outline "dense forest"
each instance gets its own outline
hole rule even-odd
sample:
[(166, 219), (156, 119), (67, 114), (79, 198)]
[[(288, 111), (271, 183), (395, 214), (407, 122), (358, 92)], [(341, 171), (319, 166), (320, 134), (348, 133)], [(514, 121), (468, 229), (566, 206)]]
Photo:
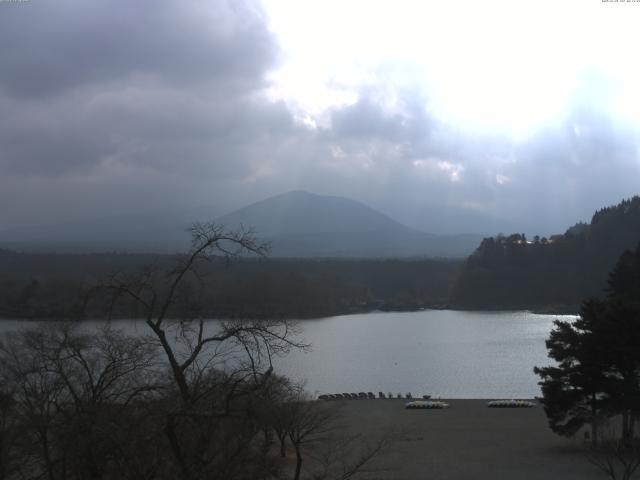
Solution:
[(458, 308), (479, 309), (530, 309), (577, 312), (581, 301), (589, 296), (600, 296), (606, 287), (608, 274), (623, 251), (634, 248), (640, 240), (640, 197), (636, 196), (617, 205), (601, 209), (594, 214), (589, 224), (580, 223), (568, 229), (564, 234), (543, 238), (527, 239), (524, 234), (501, 235), (485, 239), (463, 266), (453, 291), (452, 304)]
[[(307, 318), (376, 310), (409, 310), (449, 306), (467, 309), (528, 309), (557, 312), (577, 312), (583, 298), (601, 295), (606, 287), (607, 275), (623, 251), (635, 247), (640, 240), (640, 197), (634, 197), (614, 206), (597, 210), (589, 224), (579, 222), (561, 235), (529, 239), (522, 233), (485, 238), (477, 249), (466, 261), (434, 259), (299, 259), (237, 258), (230, 262), (222, 258), (212, 258), (202, 267), (199, 285), (185, 285), (178, 300), (172, 306), (172, 314), (178, 317), (193, 314), (193, 305), (198, 304), (198, 315), (229, 318)], [(105, 253), (99, 254), (37, 254), (0, 250), (0, 318), (39, 318), (120, 317), (132, 315), (127, 305), (111, 309), (112, 300), (104, 291), (96, 293), (94, 287), (114, 276), (166, 270), (181, 260), (179, 255)]]
[[(352, 259), (238, 259), (228, 262), (221, 258), (214, 258), (201, 269), (201, 285), (184, 287), (183, 294), (173, 307), (173, 314), (178, 317), (192, 313), (193, 304), (197, 303), (200, 314), (210, 317), (277, 318), (305, 318), (373, 310), (408, 310), (446, 305), (460, 267), (461, 261), (446, 260)], [(128, 316), (131, 312), (125, 306), (112, 310), (107, 306), (110, 300), (104, 292), (94, 292), (91, 288), (117, 274), (131, 275), (145, 271), (169, 269), (180, 257), (175, 255), (109, 254), (31, 254), (0, 250), (0, 318), (50, 318), (103, 317), (110, 311), (114, 317)], [(194, 299), (192, 293), (197, 290), (198, 299)]]

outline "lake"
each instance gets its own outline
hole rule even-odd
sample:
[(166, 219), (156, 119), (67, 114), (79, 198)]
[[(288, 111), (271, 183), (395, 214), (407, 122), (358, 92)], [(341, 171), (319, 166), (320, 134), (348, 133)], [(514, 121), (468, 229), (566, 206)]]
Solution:
[[(531, 397), (541, 394), (532, 367), (550, 364), (544, 344), (555, 318), (572, 319), (574, 316), (542, 315), (523, 311), (511, 312), (483, 312), (440, 310), (426, 310), (417, 312), (376, 312), (300, 321), (301, 337), (312, 345), (311, 352), (295, 352), (276, 362), (276, 370), (297, 379), (306, 379), (308, 390), (313, 393), (371, 392), (429, 394), (446, 398), (494, 398)], [(116, 321), (117, 326), (138, 332), (146, 331), (138, 321)], [(6, 320), (0, 322), (0, 332), (14, 329), (26, 322)]]

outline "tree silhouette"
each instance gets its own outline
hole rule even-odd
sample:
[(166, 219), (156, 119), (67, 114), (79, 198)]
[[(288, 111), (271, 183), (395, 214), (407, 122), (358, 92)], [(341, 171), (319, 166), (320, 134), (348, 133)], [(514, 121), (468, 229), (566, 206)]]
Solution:
[(638, 301), (640, 290), (640, 246), (634, 252), (626, 251), (620, 258), (610, 275), (608, 294), (604, 300), (591, 298), (583, 303), (579, 317), (575, 322), (555, 321), (555, 327), (546, 343), (550, 355), (559, 365), (533, 369), (540, 376), (543, 395), (543, 401), (552, 431), (562, 435), (572, 435), (586, 423), (590, 423), (592, 428), (592, 443), (596, 446), (598, 434), (597, 425), (609, 416), (620, 415), (622, 422), (621, 441), (630, 446), (634, 436), (635, 419), (640, 413), (640, 305)]
[(597, 440), (597, 426), (606, 408), (608, 397), (609, 382), (603, 348), (597, 340), (596, 330), (597, 324), (606, 309), (602, 301), (590, 300), (583, 304), (580, 318), (574, 323), (556, 320), (555, 327), (546, 343), (549, 356), (558, 362), (557, 367), (534, 367), (534, 372), (542, 378), (541, 384), (543, 396), (543, 404), (552, 430), (560, 435), (573, 436), (583, 425), (590, 423), (592, 430), (592, 442), (595, 447)]

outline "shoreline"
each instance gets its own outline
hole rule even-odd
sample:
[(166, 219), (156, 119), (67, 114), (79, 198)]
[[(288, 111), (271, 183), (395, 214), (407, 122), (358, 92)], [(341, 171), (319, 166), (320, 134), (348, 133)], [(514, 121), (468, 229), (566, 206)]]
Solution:
[[(351, 309), (346, 311), (330, 313), (325, 315), (317, 316), (306, 316), (300, 315), (294, 316), (260, 317), (237, 317), (249, 321), (272, 320), (319, 320), (327, 318), (382, 312), (383, 313), (415, 313), (423, 311), (444, 311), (479, 312), (488, 313), (525, 312), (542, 315), (556, 315), (560, 316), (569, 315), (579, 315), (579, 312), (574, 309), (568, 308), (519, 308), (468, 308), (451, 305), (435, 305), (409, 309), (386, 309), (377, 307), (368, 309)], [(107, 321), (109, 319), (83, 318), (70, 318), (48, 317), (47, 316), (37, 317), (4, 316), (0, 315), (0, 321), (51, 322), (79, 322), (101, 320)], [(114, 317), (109, 320), (119, 321), (122, 320), (144, 320), (144, 317)], [(212, 317), (205, 318), (205, 320), (218, 320), (236, 317)]]

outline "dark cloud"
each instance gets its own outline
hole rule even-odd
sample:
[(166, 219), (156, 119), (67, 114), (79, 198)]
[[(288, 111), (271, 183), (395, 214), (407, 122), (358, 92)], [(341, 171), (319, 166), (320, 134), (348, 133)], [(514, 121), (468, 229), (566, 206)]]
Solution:
[(4, 5), (0, 23), (0, 42), (7, 47), (0, 54), (0, 87), (3, 116), (0, 120), (0, 165), (7, 174), (56, 176), (86, 172), (113, 163), (135, 164), (168, 171), (193, 170), (223, 177), (246, 174), (252, 161), (242, 151), (253, 141), (291, 125), (291, 117), (285, 107), (254, 98), (254, 92), (265, 86), (264, 75), (277, 59), (277, 48), (265, 26), (263, 15), (254, 4), (239, 2), (100, 1), (96, 2), (74, 1), (57, 2), (44, 0), (9, 8)]
[(0, 84), (9, 95), (37, 99), (95, 83), (103, 84), (136, 76), (149, 76), (161, 81), (193, 86), (211, 83), (222, 90), (251, 90), (262, 81), (262, 73), (273, 64), (277, 51), (265, 26), (263, 15), (255, 5), (244, 2), (225, 1), (213, 2), (182, 2), (166, 0), (142, 0), (133, 2), (126, 0), (95, 1), (75, 0), (41, 0), (19, 5), (3, 5), (0, 17), (0, 39), (3, 49)]
[(292, 129), (292, 117), (284, 105), (267, 101), (258, 93), (267, 86), (265, 75), (278, 61), (278, 47), (268, 30), (259, 4), (251, 1), (194, 2), (101, 0), (89, 2), (77, 0), (43, 0), (18, 4), (0, 4), (0, 108), (4, 114), (0, 117), (0, 190), (3, 194), (0, 224), (53, 222), (70, 218), (97, 216), (128, 210), (181, 209), (198, 202), (228, 205), (233, 186), (252, 176), (276, 137)]

